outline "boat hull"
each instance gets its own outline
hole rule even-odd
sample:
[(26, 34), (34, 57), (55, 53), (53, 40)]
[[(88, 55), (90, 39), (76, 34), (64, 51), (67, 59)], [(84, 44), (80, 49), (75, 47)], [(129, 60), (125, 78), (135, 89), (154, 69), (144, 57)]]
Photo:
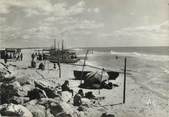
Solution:
[[(75, 81), (76, 80), (85, 80), (88, 73), (92, 72), (90, 71), (83, 71), (83, 74), (82, 71), (74, 70)], [(116, 80), (118, 78), (119, 74), (119, 72), (112, 71), (108, 71), (107, 73), (109, 77), (109, 80)]]
[(74, 70), (75, 81), (76, 80), (84, 80), (85, 79), (87, 74), (91, 72), (92, 71), (83, 71), (83, 74), (82, 71), (80, 71)]

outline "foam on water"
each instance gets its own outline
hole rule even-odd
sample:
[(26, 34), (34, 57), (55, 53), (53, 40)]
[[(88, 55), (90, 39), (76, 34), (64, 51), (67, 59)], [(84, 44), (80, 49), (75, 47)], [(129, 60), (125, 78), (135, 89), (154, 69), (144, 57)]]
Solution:
[(160, 68), (163, 69), (164, 72), (168, 74), (169, 74), (169, 69), (162, 67)]
[(110, 53), (114, 55), (127, 56), (137, 57), (149, 60), (158, 61), (169, 61), (169, 56), (165, 55), (160, 55), (146, 54), (135, 52), (119, 52), (111, 51)]

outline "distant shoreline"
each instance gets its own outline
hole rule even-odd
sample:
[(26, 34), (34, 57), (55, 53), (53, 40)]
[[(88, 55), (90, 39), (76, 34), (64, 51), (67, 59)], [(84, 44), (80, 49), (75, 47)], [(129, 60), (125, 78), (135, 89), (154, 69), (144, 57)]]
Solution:
[[(99, 48), (169, 48), (169, 46), (115, 46), (109, 47), (111, 46), (107, 47), (100, 47), (94, 46), (96, 47), (77, 47), (67, 48), (70, 49), (78, 49), (76, 48), (81, 49), (86, 49)], [(0, 49), (9, 48), (13, 48), (26, 49), (49, 49), (52, 47), (0, 47)]]

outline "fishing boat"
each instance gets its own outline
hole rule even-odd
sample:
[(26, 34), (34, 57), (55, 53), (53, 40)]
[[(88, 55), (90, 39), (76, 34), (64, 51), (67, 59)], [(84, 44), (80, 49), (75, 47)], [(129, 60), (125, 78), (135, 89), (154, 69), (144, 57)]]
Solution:
[(49, 50), (49, 56), (47, 56), (48, 60), (53, 63), (75, 63), (79, 61), (81, 59), (79, 58), (78, 58), (75, 51), (70, 49), (64, 49), (63, 42), (62, 40), (62, 48), (60, 49), (55, 47), (55, 46), (54, 44), (54, 48)]
[(91, 72), (92, 71), (82, 71), (84, 72), (80, 71), (74, 70), (74, 75), (76, 80), (84, 80), (87, 74)]
[[(88, 73), (93, 72), (91, 71), (82, 71), (74, 70), (75, 81), (76, 80), (84, 80), (86, 77)], [(111, 71), (107, 71), (107, 73), (109, 77), (108, 76), (109, 80), (116, 80), (118, 78), (119, 74), (119, 72)]]
[(70, 50), (50, 50), (50, 53), (48, 57), (49, 61), (53, 63), (59, 63), (57, 62), (64, 63), (75, 63), (79, 61), (81, 59), (77, 57), (75, 52), (74, 52)]

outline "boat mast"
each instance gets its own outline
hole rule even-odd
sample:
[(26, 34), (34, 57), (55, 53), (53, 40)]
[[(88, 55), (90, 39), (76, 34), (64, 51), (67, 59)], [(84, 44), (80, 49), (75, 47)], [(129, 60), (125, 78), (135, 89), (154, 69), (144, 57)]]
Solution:
[(56, 51), (56, 39), (54, 39), (54, 48)]
[(64, 49), (64, 40), (62, 40), (62, 52)]

